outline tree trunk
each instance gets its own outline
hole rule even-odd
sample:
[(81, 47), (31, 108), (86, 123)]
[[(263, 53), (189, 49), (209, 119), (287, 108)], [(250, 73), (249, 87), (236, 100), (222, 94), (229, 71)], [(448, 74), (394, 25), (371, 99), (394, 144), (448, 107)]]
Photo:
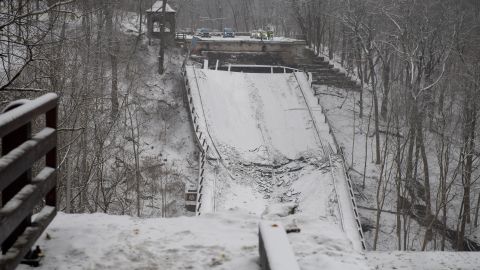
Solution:
[(471, 210), (470, 205), (471, 179), (473, 167), (473, 158), (475, 134), (476, 118), (476, 105), (472, 93), (467, 93), (465, 96), (464, 117), (465, 121), (463, 135), (464, 133), (463, 148), (463, 171), (462, 175), (464, 192), (463, 197), (463, 212), (461, 218), (461, 227), (458, 245), (459, 250), (463, 250), (465, 231), (467, 224), (471, 224), (470, 215)]
[(370, 65), (370, 76), (372, 88), (374, 108), (374, 116), (375, 130), (376, 152), (376, 156), (375, 163), (377, 164), (381, 164), (380, 143), (379, 120), (378, 101), (376, 86), (376, 77), (375, 68), (373, 60), (372, 50), (369, 50), (368, 55), (368, 61)]
[(417, 122), (417, 137), (418, 137), (417, 141), (420, 148), (421, 157), (423, 162), (424, 178), (425, 198), (424, 198), (426, 206), (425, 216), (424, 219), (427, 226), (422, 246), (422, 251), (424, 251), (428, 242), (432, 239), (432, 230), (431, 226), (433, 221), (432, 218), (431, 199), (431, 195), (429, 177), (429, 170), (428, 161), (425, 148), (423, 136), (423, 119), (419, 119)]
[[(396, 164), (396, 193), (397, 193), (396, 200), (396, 209), (397, 207), (396, 216), (396, 228), (397, 244), (398, 250), (402, 250), (401, 231), (401, 225), (402, 227), (401, 218), (401, 214), (404, 210), (403, 204), (401, 198), (401, 193), (402, 171), (402, 167), (401, 163), (402, 155), (402, 149), (399, 135), (397, 136), (396, 156), (395, 160)], [(399, 134), (400, 132), (399, 118), (396, 114), (395, 119), (396, 132)]]
[(160, 28), (160, 32), (161, 36), (160, 49), (158, 59), (159, 63), (158, 64), (158, 73), (162, 75), (165, 71), (164, 64), (164, 60), (166, 41), (165, 29), (166, 19), (166, 10), (167, 0), (163, 0), (162, 5), (161, 30)]
[(357, 55), (357, 66), (358, 76), (360, 79), (361, 85), (359, 105), (360, 109), (359, 116), (361, 118), (363, 118), (363, 100), (364, 82), (364, 78), (363, 74), (364, 72), (362, 62), (362, 51), (360, 45), (360, 40), (357, 39), (356, 47)]
[(383, 95), (381, 105), (381, 115), (382, 119), (386, 119), (387, 115), (388, 106), (388, 102), (390, 89), (390, 58), (388, 48), (385, 53), (385, 57), (383, 63), (382, 78), (383, 76)]
[(105, 7), (104, 12), (105, 10), (106, 27), (108, 42), (108, 50), (110, 59), (112, 79), (111, 77), (111, 118), (113, 119), (117, 116), (118, 112), (119, 103), (118, 102), (118, 64), (117, 55), (119, 46), (118, 42), (114, 42), (115, 37), (114, 36), (113, 22), (114, 4), (105, 3)]

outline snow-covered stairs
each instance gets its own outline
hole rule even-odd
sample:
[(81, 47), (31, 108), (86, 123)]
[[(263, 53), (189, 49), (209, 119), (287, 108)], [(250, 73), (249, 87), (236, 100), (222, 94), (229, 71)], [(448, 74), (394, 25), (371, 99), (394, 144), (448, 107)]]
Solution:
[(348, 77), (345, 73), (341, 71), (332, 64), (323, 57), (316, 56), (312, 51), (306, 49), (305, 52), (306, 57), (301, 59), (297, 59), (299, 68), (303, 69), (307, 72), (311, 72), (313, 76), (313, 85), (324, 85), (342, 88), (347, 90), (360, 91), (362, 87), (357, 82)]

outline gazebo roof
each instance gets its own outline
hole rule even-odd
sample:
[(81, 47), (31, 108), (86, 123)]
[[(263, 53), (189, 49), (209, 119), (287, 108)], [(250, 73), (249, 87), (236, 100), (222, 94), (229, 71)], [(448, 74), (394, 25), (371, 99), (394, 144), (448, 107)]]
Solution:
[[(153, 6), (146, 11), (148, 12), (156, 13), (158, 12), (162, 12), (163, 1), (157, 1), (152, 5)], [(176, 13), (176, 12), (167, 2), (166, 7), (166, 12), (169, 13)]]

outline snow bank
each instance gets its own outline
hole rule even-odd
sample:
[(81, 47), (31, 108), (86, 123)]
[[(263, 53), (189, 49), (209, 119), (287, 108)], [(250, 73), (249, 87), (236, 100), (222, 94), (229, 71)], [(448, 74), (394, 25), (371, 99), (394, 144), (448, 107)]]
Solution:
[[(251, 270), (260, 269), (258, 249), (258, 225), (260, 221), (258, 216), (237, 210), (192, 217), (139, 219), (127, 216), (118, 216), (102, 214), (69, 214), (59, 213), (44, 233), (38, 243), (46, 255), (38, 269), (120, 269), (222, 269)], [(295, 221), (301, 232), (287, 235), (299, 265), (302, 270), (319, 269), (357, 269), (478, 269), (480, 258), (475, 252), (379, 252), (359, 253), (353, 249), (349, 240), (337, 225), (324, 218), (313, 218), (306, 215), (297, 215)], [(293, 217), (289, 216), (275, 220), (286, 227), (293, 222)], [(20, 265), (19, 270), (31, 270), (30, 266)]]
[[(59, 213), (41, 238), (38, 243), (45, 253), (45, 257), (39, 270), (44, 269), (168, 269), (221, 269), (252, 270), (259, 269), (258, 240), (258, 216), (237, 210), (192, 217), (139, 219), (127, 216), (117, 216), (102, 214), (67, 214)], [(301, 269), (369, 269), (366, 263), (365, 256), (352, 250), (351, 245), (339, 228), (322, 219), (304, 217), (297, 220), (298, 226), (303, 230), (299, 233), (287, 234)], [(280, 219), (281, 224), (287, 224), (292, 220)], [(22, 265), (18, 269), (25, 270), (32, 268)]]

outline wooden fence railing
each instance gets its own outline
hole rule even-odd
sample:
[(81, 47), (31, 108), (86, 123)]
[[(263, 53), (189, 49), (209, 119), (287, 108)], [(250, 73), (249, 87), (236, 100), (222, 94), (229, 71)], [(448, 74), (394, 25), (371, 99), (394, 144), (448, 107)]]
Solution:
[[(54, 94), (46, 94), (34, 100), (22, 100), (11, 103), (0, 116), (0, 136), (1, 140), (0, 177), (1, 206), (0, 213), (0, 240), (2, 253), (0, 257), (0, 270), (14, 269), (21, 261), (41, 234), (56, 215), (56, 195), (57, 161), (56, 147), (57, 143), (57, 108), (58, 96)], [(44, 114), (45, 127), (32, 136), (32, 121)], [(32, 167), (38, 160), (45, 160), (44, 164), (38, 168), (38, 173), (32, 179)], [(32, 217), (34, 208), (42, 210)]]

